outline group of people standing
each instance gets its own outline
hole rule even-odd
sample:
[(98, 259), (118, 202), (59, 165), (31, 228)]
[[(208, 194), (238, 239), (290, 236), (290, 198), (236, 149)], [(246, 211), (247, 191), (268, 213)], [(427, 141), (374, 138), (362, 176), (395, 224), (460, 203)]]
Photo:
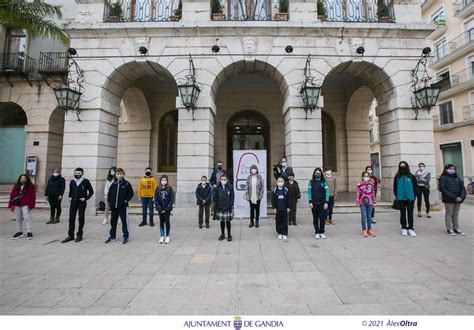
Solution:
[[(212, 207), (213, 220), (220, 221), (221, 234), (218, 240), (232, 241), (231, 222), (234, 216), (234, 191), (228, 175), (222, 166), (222, 162), (218, 162), (209, 182), (206, 176), (201, 176), (201, 181), (196, 188), (196, 202), (199, 207), (198, 214), (198, 228), (210, 228), (209, 221)], [(400, 210), (401, 235), (406, 236), (416, 236), (413, 216), (415, 200), (417, 200), (418, 217), (421, 217), (422, 197), (425, 202), (426, 216), (430, 218), (430, 208), (429, 197), (431, 176), (424, 163), (418, 164), (418, 170), (412, 175), (407, 161), (400, 161), (393, 183), (394, 207)], [(142, 203), (142, 220), (139, 227), (147, 225), (154, 226), (154, 210), (158, 212), (160, 220), (160, 243), (170, 244), (170, 217), (175, 199), (173, 190), (166, 175), (162, 175), (158, 184), (152, 173), (152, 169), (147, 167), (138, 187), (138, 198)], [(110, 167), (104, 189), (105, 215), (102, 225), (110, 223), (109, 237), (104, 243), (108, 244), (116, 240), (117, 225), (122, 224), (123, 244), (128, 243), (130, 234), (129, 230), (128, 207), (134, 195), (133, 187), (125, 178), (125, 173), (122, 168)], [(283, 240), (288, 239), (288, 225), (297, 225), (296, 213), (298, 201), (302, 196), (292, 168), (288, 164), (284, 156), (274, 171), (277, 186), (272, 189), (271, 205), (275, 212), (277, 238)], [(331, 168), (324, 169), (316, 167), (308, 184), (308, 201), (312, 214), (316, 239), (326, 239), (325, 226), (334, 224), (333, 209), (337, 192), (337, 184)], [(61, 243), (73, 241), (78, 242), (82, 241), (87, 201), (93, 196), (94, 191), (82, 168), (75, 168), (74, 177), (69, 184), (69, 224), (68, 235)], [(456, 165), (447, 164), (439, 178), (438, 183), (445, 209), (445, 223), (448, 233), (453, 236), (464, 235), (459, 226), (458, 216), (461, 204), (466, 199), (466, 191), (462, 180), (456, 175)], [(25, 223), (28, 240), (33, 238), (31, 212), (36, 203), (36, 188), (27, 174), (21, 174), (12, 189), (8, 207), (16, 214), (16, 231), (12, 239), (23, 238), (23, 223)], [(356, 204), (361, 208), (362, 237), (376, 236), (373, 229), (377, 190), (377, 179), (374, 175), (372, 167), (367, 166), (361, 175), (361, 180), (356, 187)], [(256, 165), (252, 165), (246, 181), (245, 200), (249, 202), (250, 210), (250, 219), (249, 228), (259, 228), (261, 202), (265, 193), (265, 182)], [(47, 224), (60, 223), (61, 209), (66, 183), (59, 170), (54, 169), (45, 189), (45, 196), (50, 205), (50, 218)], [(78, 216), (78, 229), (75, 234), (76, 217)]]

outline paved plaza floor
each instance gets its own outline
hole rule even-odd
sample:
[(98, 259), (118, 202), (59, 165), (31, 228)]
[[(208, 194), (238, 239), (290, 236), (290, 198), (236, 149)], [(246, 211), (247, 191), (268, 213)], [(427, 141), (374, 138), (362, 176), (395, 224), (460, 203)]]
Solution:
[(398, 212), (377, 213), (376, 238), (363, 238), (360, 234), (359, 214), (343, 214), (335, 216), (335, 224), (327, 227), (328, 240), (314, 239), (311, 217), (300, 218), (297, 226), (290, 226), (288, 241), (277, 241), (274, 231), (274, 219), (261, 220), (261, 228), (248, 228), (248, 220), (232, 221), (233, 242), (217, 241), (221, 229), (215, 221), (209, 229), (197, 229), (197, 219), (172, 217), (172, 244), (158, 245), (159, 227), (138, 227), (139, 216), (131, 216), (131, 241), (123, 246), (120, 239), (109, 245), (104, 244), (110, 226), (101, 226), (102, 217), (87, 217), (83, 242), (59, 243), (66, 237), (67, 223), (64, 215), (60, 224), (46, 225), (49, 212), (35, 210), (33, 228), (35, 239), (28, 241), (25, 237), (15, 241), (9, 239), (16, 229), (12, 212), (0, 210), (0, 314), (33, 315), (131, 314), (178, 315), (186, 314), (263, 315), (275, 314), (284, 315), (438, 315), (453, 314), (472, 315), (474, 311), (473, 258), (474, 206), (463, 205), (460, 218), (461, 227), (468, 235), (452, 237), (445, 232), (443, 212), (434, 212), (432, 218), (415, 218), (416, 237), (404, 237), (400, 235)]

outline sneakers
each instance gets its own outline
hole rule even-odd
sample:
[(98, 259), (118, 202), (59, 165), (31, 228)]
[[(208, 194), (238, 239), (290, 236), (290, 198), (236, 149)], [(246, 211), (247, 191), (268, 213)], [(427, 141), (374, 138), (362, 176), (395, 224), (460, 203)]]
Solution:
[(34, 238), (32, 232), (28, 232), (27, 235), (27, 239), (30, 240)]
[(326, 239), (327, 237), (325, 233), (321, 233), (320, 236), (322, 239)]
[(372, 230), (368, 230), (367, 233), (369, 235), (373, 237), (376, 237), (376, 235)]
[(408, 229), (408, 235), (412, 237), (416, 237), (417, 236), (414, 230), (412, 229)]
[(402, 228), (404, 229), (401, 230), (401, 235), (403, 236), (407, 236), (408, 234), (408, 233), (407, 229)]
[(452, 236), (456, 236), (457, 235), (454, 231), (449, 229), (448, 231), (447, 229), (447, 233), (451, 235)]
[(108, 244), (115, 241), (115, 238), (111, 237), (109, 237), (105, 242), (105, 244)]
[(170, 236), (167, 236), (165, 239), (164, 243), (167, 244), (171, 243), (170, 242)]
[(83, 241), (82, 240), (82, 236), (77, 236), (75, 240), (76, 243), (79, 242)]
[(334, 221), (331, 219), (329, 219), (329, 224), (334, 225)]
[(228, 242), (232, 241), (232, 237), (230, 234), (227, 238), (227, 241), (230, 241)]
[(458, 229), (454, 229), (454, 232), (459, 235), (463, 236), (467, 235), (465, 233)]
[(328, 219), (325, 220), (325, 225), (329, 225), (330, 223)]
[(362, 236), (364, 237), (368, 237), (368, 233), (367, 230), (363, 230), (362, 232)]
[(202, 229), (203, 227), (203, 225), (201, 224), (199, 224), (199, 229)]
[(62, 243), (66, 243), (74, 240), (74, 238), (69, 236), (67, 237), (62, 241), (60, 242)]
[(108, 219), (106, 218), (105, 217), (102, 223), (102, 225), (106, 225), (108, 223)]
[(164, 236), (161, 236), (159, 240), (159, 244), (163, 244), (165, 240)]
[(427, 218), (431, 218), (431, 217), (430, 213), (428, 213), (426, 214)]
[(147, 224), (146, 220), (144, 223), (143, 221), (139, 224), (139, 228), (140, 227), (147, 225)]
[(319, 233), (315, 234), (315, 239), (320, 239), (321, 237)]
[(124, 243), (124, 245), (128, 243), (129, 240), (128, 237), (124, 237), (122, 243), (123, 245)]
[(14, 234), (11, 238), (13, 240), (15, 240), (20, 238), (24, 236), (23, 233), (24, 232), (18, 232)]
[(283, 240), (287, 240), (289, 238), (285, 235), (283, 235), (282, 238)]
[(371, 222), (372, 224), (376, 224), (376, 222), (372, 217)]
[(224, 234), (220, 235), (220, 236), (218, 240), (221, 241), (225, 239), (225, 235)]
[(282, 240), (283, 239), (283, 235), (279, 234), (278, 236), (278, 240)]
[(422, 215), (420, 211), (418, 213), (418, 217), (422, 217)]

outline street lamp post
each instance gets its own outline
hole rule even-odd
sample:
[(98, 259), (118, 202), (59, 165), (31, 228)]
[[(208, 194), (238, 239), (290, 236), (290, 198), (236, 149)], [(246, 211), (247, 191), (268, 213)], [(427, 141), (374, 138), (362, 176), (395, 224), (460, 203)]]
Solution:
[(305, 112), (306, 112), (306, 120), (307, 118), (308, 109), (311, 112), (317, 108), (319, 98), (321, 90), (321, 86), (320, 81), (316, 81), (311, 75), (311, 70), (310, 65), (311, 59), (309, 54), (308, 56), (304, 71), (305, 79), (301, 84), (299, 88), (299, 92), (303, 100)]
[(194, 119), (194, 111), (196, 108), (197, 100), (202, 90), (202, 87), (200, 83), (196, 82), (195, 73), (195, 69), (193, 61), (191, 54), (189, 54), (189, 69), (188, 73), (185, 77), (178, 80), (178, 88), (181, 98), (183, 106), (189, 111), (192, 110), (193, 112), (193, 121)]

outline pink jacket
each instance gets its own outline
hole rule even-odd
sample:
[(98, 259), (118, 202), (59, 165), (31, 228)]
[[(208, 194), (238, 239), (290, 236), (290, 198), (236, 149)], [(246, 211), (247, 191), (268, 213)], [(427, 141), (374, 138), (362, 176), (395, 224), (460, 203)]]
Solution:
[[(372, 205), (372, 206), (376, 204), (376, 199), (375, 184), (373, 180), (369, 180), (368, 182), (362, 181), (357, 184), (356, 193), (356, 203), (358, 206), (365, 205)], [(365, 203), (363, 202), (364, 198), (367, 202)]]

